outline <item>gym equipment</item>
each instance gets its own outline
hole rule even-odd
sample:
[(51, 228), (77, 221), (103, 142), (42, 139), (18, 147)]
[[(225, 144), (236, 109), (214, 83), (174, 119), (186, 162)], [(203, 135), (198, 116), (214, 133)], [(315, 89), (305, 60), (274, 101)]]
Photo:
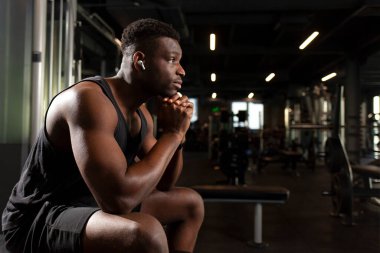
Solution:
[[(283, 163), (283, 167), (284, 169), (290, 166), (293, 171), (297, 170), (296, 169), (296, 164), (302, 160), (302, 153), (298, 150), (297, 146), (293, 141), (291, 147), (285, 149), (283, 142), (283, 135), (276, 133), (277, 131), (268, 131), (265, 135), (269, 136), (267, 143), (262, 145), (263, 147), (259, 155), (257, 163), (257, 170), (260, 174), (262, 170), (267, 164), (276, 162)], [(261, 142), (265, 142), (264, 137), (263, 137)]]
[(344, 218), (342, 223), (349, 225), (354, 225), (353, 216), (353, 206), (354, 198), (360, 197), (358, 198), (380, 197), (380, 189), (372, 188), (372, 179), (380, 179), (380, 167), (373, 165), (351, 165), (344, 147), (338, 137), (330, 137), (326, 143), (326, 165), (331, 173), (332, 178), (331, 183), (331, 188), (330, 192), (325, 192), (324, 195), (328, 195), (332, 197), (332, 204), (333, 208), (332, 213), (333, 216), (340, 216)]
[(228, 184), (242, 185), (245, 184), (245, 173), (247, 169), (248, 163), (248, 158), (246, 153), (236, 147), (226, 149), (221, 155), (220, 161), (220, 165), (219, 165), (221, 170), (227, 177)]
[[(333, 128), (332, 124), (324, 125), (316, 124), (302, 123), (297, 124), (289, 125), (290, 131), (301, 131), (301, 144), (303, 152), (303, 159), (307, 166), (314, 171), (316, 166), (316, 158), (318, 157), (325, 156), (325, 153), (322, 147), (319, 146), (319, 143), (323, 143), (327, 135)], [(326, 136), (325, 138), (322, 135)]]
[(332, 197), (332, 215), (343, 217), (343, 223), (347, 225), (353, 225), (353, 207), (354, 199), (358, 197), (361, 198), (380, 197), (380, 189), (372, 188), (372, 179), (380, 179), (380, 167), (376, 166), (372, 164), (368, 165), (352, 165), (348, 157), (346, 150), (339, 136), (339, 109), (340, 99), (338, 96), (337, 98), (334, 124), (332, 136), (327, 139), (325, 146), (326, 154), (325, 159), (325, 163), (331, 174), (331, 189), (327, 192), (323, 192), (323, 195)]
[(219, 166), (221, 171), (226, 175), (228, 184), (238, 184), (242, 185), (245, 184), (245, 173), (247, 169), (249, 161), (247, 155), (247, 151), (249, 147), (248, 140), (248, 134), (237, 130), (234, 134), (225, 135), (223, 134), (220, 135), (220, 140), (219, 153), (220, 151), (219, 160)]
[(298, 129), (315, 130), (330, 130), (332, 129), (332, 125), (327, 125), (311, 124), (303, 123), (301, 124), (294, 124), (289, 126), (290, 129)]
[(264, 248), (268, 246), (268, 244), (264, 243), (262, 239), (262, 205), (271, 203), (276, 204), (282, 204), (286, 203), (289, 197), (289, 190), (283, 187), (267, 186), (249, 186), (227, 185), (197, 185), (190, 188), (197, 191), (203, 198), (205, 202), (217, 202), (240, 203), (252, 203), (254, 206), (254, 231), (253, 240), (248, 242), (249, 245), (258, 248)]

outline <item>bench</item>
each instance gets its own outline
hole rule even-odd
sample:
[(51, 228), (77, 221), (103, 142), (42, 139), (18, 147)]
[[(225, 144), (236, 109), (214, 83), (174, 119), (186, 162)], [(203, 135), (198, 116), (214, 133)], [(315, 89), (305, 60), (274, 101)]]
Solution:
[(361, 175), (367, 177), (376, 179), (380, 179), (380, 168), (379, 166), (371, 165), (352, 165), (351, 167), (353, 172)]
[(254, 203), (254, 230), (253, 241), (249, 242), (250, 245), (258, 248), (262, 248), (266, 246), (262, 239), (262, 205), (267, 203), (280, 204), (286, 203), (289, 197), (289, 190), (283, 187), (265, 186), (250, 186), (228, 185), (198, 185), (190, 187), (201, 195), (205, 202), (218, 202), (241, 203)]
[(360, 187), (354, 186), (354, 196), (359, 197), (380, 197), (380, 189), (378, 188), (374, 188), (372, 184), (372, 179), (380, 179), (380, 168), (379, 166), (371, 165), (352, 165), (351, 168), (353, 173), (363, 179), (364, 187)]

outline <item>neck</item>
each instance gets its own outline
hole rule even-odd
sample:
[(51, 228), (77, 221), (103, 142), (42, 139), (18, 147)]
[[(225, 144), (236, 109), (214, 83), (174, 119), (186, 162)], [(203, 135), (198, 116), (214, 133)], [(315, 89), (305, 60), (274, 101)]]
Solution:
[(114, 96), (118, 102), (120, 106), (124, 107), (128, 111), (132, 112), (136, 111), (139, 107), (149, 99), (140, 88), (139, 85), (130, 81), (128, 82), (119, 71), (119, 73), (113, 77), (107, 78), (106, 79), (111, 89)]

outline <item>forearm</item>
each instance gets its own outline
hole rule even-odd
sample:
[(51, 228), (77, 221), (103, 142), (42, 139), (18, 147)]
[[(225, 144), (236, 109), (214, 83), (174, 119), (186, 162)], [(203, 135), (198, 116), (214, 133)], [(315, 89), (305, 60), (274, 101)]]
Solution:
[[(154, 190), (159, 183), (167, 168), (172, 162), (177, 155), (177, 148), (181, 140), (181, 138), (175, 135), (169, 134), (163, 134), (157, 141), (150, 151), (146, 154), (142, 160), (128, 167), (125, 176), (128, 181), (131, 192), (134, 199), (139, 202), (142, 200)], [(181, 156), (181, 165), (182, 163), (182, 154)]]
[(162, 177), (157, 186), (157, 189), (161, 191), (166, 191), (171, 189), (176, 183), (181, 173), (183, 166), (183, 151), (182, 153), (183, 148), (179, 147), (176, 151), (166, 169)]

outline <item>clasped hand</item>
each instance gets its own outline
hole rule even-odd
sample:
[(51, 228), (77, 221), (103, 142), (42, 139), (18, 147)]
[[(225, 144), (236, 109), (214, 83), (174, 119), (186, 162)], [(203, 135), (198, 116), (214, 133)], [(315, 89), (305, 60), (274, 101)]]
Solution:
[(193, 113), (193, 108), (194, 106), (192, 102), (190, 102), (187, 96), (183, 96), (179, 93), (177, 93), (171, 97), (161, 99), (161, 105), (158, 114), (158, 119), (160, 126), (164, 132), (172, 132), (182, 134), (184, 137), (190, 125), (190, 121)]

